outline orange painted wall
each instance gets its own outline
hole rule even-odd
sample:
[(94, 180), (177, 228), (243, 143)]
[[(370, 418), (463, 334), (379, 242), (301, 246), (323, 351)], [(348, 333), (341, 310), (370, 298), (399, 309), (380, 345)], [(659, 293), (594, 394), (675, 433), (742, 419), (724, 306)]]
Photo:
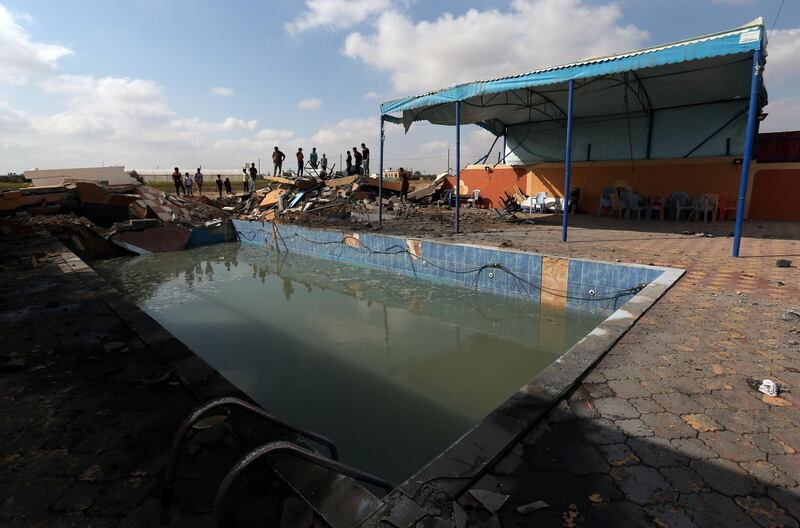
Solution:
[[(471, 166), (461, 171), (461, 195), (468, 195), (475, 189), (480, 189), (481, 207), (502, 208), (501, 198), (505, 197), (505, 191), (513, 195), (515, 183), (524, 193), (526, 188), (526, 178), (527, 170), (523, 167), (499, 166), (487, 172), (484, 165), (479, 166)], [(455, 187), (455, 177), (449, 176), (448, 181), (450, 187)]]
[[(581, 210), (596, 214), (601, 190), (606, 187), (630, 187), (644, 197), (665, 197), (672, 191), (684, 191), (691, 195), (703, 193), (722, 194), (730, 200), (737, 198), (741, 169), (732, 157), (636, 161), (633, 165), (629, 162), (580, 162), (572, 164), (572, 186), (581, 188)], [(500, 197), (506, 192), (513, 194), (515, 183), (528, 195), (546, 191), (549, 196), (563, 197), (564, 163), (545, 163), (519, 167), (499, 166), (487, 173), (484, 166), (471, 166), (461, 171), (463, 195), (476, 188), (480, 188), (484, 206), (501, 207)], [(773, 170), (755, 164), (750, 167), (752, 195), (748, 200), (752, 213), (749, 217), (766, 220), (780, 219), (800, 221), (800, 207), (798, 203), (800, 180), (797, 176), (800, 164), (781, 164), (781, 168)]]
[(800, 164), (793, 164), (799, 167), (795, 169), (762, 169), (755, 173), (750, 203), (750, 217), (759, 220), (792, 221), (800, 221)]

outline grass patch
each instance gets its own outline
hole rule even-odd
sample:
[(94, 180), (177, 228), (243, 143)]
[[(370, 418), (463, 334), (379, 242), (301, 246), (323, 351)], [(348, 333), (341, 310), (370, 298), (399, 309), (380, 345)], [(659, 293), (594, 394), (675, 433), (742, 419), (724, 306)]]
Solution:
[(14, 190), (30, 186), (32, 184), (21, 182), (0, 182), (0, 191)]

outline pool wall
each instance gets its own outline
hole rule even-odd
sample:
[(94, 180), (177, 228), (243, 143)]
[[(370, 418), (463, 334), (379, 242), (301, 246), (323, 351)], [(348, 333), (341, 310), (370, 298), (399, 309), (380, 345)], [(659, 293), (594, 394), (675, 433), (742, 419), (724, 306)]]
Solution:
[[(317, 229), (298, 226), (234, 220), (241, 242), (268, 246), (282, 251), (371, 266), (459, 286), (476, 287), (480, 290), (497, 294), (526, 298), (533, 302), (564, 307), (600, 315), (609, 315), (634, 296), (636, 292), (669, 269), (660, 267), (570, 259), (469, 244), (458, 244), (369, 233), (358, 233), (329, 229)], [(498, 264), (511, 271), (513, 275), (497, 267), (479, 269), (486, 264)]]
[[(500, 294), (527, 297), (534, 301), (603, 315), (605, 319), (592, 331), (512, 395), (437, 457), (383, 499), (384, 505), (358, 527), (365, 528), (385, 526), (382, 520), (404, 518), (411, 512), (416, 519), (425, 514), (431, 497), (450, 497), (455, 500), (467, 491), (525, 435), (535, 427), (565, 397), (646, 311), (650, 309), (685, 273), (680, 269), (563, 258), (467, 244), (457, 244), (368, 233), (351, 233), (335, 230), (243, 221), (235, 221), (241, 242), (266, 245), (280, 250), (374, 266), (406, 274), (415, 274), (431, 280), (438, 280)], [(478, 276), (475, 268), (494, 263), (501, 264), (521, 279), (495, 268), (485, 270)], [(528, 293), (520, 292), (519, 281), (525, 280)]]

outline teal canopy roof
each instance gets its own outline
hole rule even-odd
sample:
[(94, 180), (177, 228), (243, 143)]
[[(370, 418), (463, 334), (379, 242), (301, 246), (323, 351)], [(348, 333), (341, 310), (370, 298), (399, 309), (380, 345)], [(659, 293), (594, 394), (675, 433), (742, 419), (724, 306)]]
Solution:
[[(730, 117), (731, 105), (746, 107), (753, 67), (752, 52), (765, 46), (763, 21), (758, 19), (747, 25), (731, 30), (664, 45), (542, 69), (518, 75), (457, 85), (437, 91), (387, 102), (381, 105), (381, 115), (390, 122), (401, 123), (408, 129), (414, 121), (423, 120), (436, 124), (455, 125), (455, 101), (461, 101), (461, 124), (478, 124), (496, 135), (507, 134), (509, 127), (563, 121), (566, 113), (567, 87), (570, 80), (575, 80), (574, 119), (591, 119), (619, 115), (649, 115), (652, 120), (653, 113), (693, 107), (705, 107), (696, 114), (708, 120), (708, 109), (719, 108), (720, 119)], [(762, 90), (760, 106), (766, 105), (766, 91)]]

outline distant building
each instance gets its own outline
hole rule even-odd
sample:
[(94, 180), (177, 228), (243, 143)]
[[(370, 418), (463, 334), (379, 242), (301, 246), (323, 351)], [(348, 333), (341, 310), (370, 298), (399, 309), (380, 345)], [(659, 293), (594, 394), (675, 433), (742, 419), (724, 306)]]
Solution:
[[(388, 168), (384, 170), (384, 178), (396, 179), (400, 179), (399, 169)], [(413, 170), (410, 168), (404, 168), (405, 171), (409, 173), (409, 175), (413, 174)]]
[(25, 171), (24, 176), (26, 180), (30, 180), (35, 186), (46, 186), (61, 185), (67, 181), (78, 180), (88, 181), (111, 184), (111, 185), (126, 184), (136, 182), (125, 171), (123, 166), (111, 166), (107, 167), (72, 168), (64, 169), (49, 169), (41, 170), (37, 169)]

